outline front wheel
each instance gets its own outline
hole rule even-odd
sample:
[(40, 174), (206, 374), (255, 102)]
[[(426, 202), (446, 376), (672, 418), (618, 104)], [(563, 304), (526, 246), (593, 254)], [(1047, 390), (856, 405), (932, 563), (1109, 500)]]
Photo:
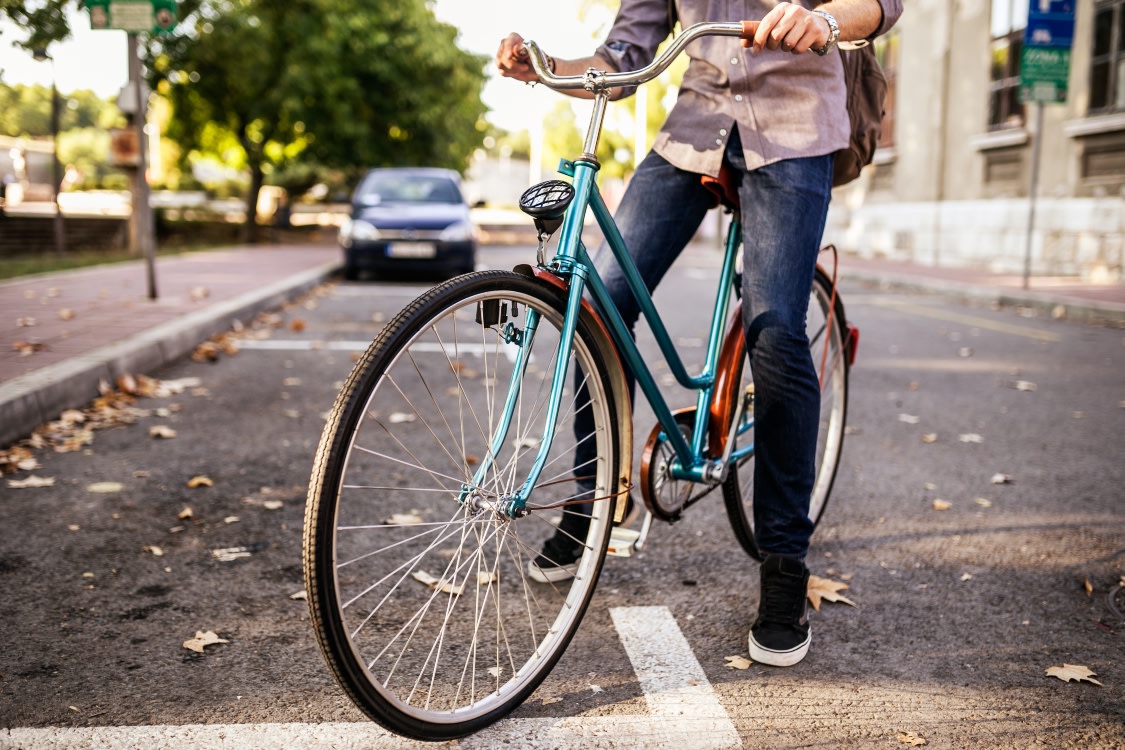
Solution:
[[(448, 740), (480, 730), (517, 707), (547, 675), (571, 640), (594, 592), (612, 526), (612, 503), (593, 502), (574, 579), (544, 584), (532, 581), (526, 572), (564, 506), (580, 496), (572, 472), (575, 443), (570, 424), (577, 409), (591, 409), (598, 460), (583, 473), (594, 478), (596, 497), (612, 497), (620, 462), (614, 394), (587, 318), (580, 318), (568, 372), (585, 372), (589, 403), (578, 401), (570, 377), (563, 391), (557, 429), (540, 478), (522, 514), (504, 505), (521, 485), (537, 455), (545, 425), (566, 302), (563, 292), (516, 273), (492, 271), (464, 275), (430, 290), (396, 316), (357, 363), (334, 404), (317, 453), (307, 502), (303, 556), (311, 617), (322, 652), (342, 688), (368, 716), (396, 733), (423, 740)], [(527, 362), (521, 378), (516, 363)]]
[[(815, 460), (816, 474), (810, 500), (809, 516), (815, 527), (825, 510), (836, 474), (841, 454), (845, 428), (848, 390), (848, 368), (846, 324), (842, 302), (833, 295), (832, 283), (822, 269), (817, 268), (810, 298), (806, 327), (812, 357), (821, 387), (820, 412)], [(735, 439), (735, 451), (746, 451), (745, 455), (733, 462), (722, 485), (724, 500), (733, 531), (744, 550), (759, 561), (762, 556), (755, 539), (753, 516), (753, 378), (743, 355), (736, 364), (741, 370), (736, 400), (744, 406)]]

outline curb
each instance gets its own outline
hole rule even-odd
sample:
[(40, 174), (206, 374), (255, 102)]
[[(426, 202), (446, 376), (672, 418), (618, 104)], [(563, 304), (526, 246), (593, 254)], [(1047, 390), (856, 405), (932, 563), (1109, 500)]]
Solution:
[(229, 330), (236, 322), (248, 322), (260, 312), (280, 306), (290, 299), (318, 285), (339, 269), (339, 262), (331, 262), (165, 323), (123, 341), (106, 345), (88, 353), (16, 378), (0, 385), (0, 447), (28, 436), (39, 426), (54, 419), (64, 410), (84, 405), (97, 396), (101, 381), (114, 382), (119, 375), (147, 373), (171, 363), (192, 352), (197, 345), (213, 335)]

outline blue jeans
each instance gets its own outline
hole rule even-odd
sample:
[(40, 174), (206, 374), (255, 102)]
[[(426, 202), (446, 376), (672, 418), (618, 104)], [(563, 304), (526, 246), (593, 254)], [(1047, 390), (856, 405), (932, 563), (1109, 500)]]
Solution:
[[(742, 210), (743, 251), (742, 300), (743, 319), (755, 389), (754, 521), (758, 546), (764, 552), (804, 559), (813, 527), (807, 513), (815, 474), (815, 454), (819, 417), (819, 386), (804, 326), (813, 277), (831, 194), (832, 155), (781, 161), (747, 172), (737, 131), (733, 132), (724, 157), (736, 175)], [(654, 289), (693, 236), (713, 201), (698, 175), (678, 169), (651, 151), (635, 171), (614, 218), (650, 292)], [(604, 246), (594, 255), (598, 270), (631, 331), (640, 310), (610, 250)], [(577, 415), (573, 426), (578, 443), (575, 475), (581, 478), (593, 457), (593, 441), (585, 439), (593, 427), (586, 411)]]

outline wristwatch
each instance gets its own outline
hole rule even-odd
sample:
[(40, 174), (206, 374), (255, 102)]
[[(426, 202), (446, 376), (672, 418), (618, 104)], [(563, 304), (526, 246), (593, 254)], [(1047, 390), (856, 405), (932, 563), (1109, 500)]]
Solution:
[(822, 17), (827, 21), (830, 30), (828, 39), (822, 47), (813, 49), (818, 55), (823, 56), (833, 49), (837, 44), (839, 39), (839, 27), (835, 18), (830, 14), (822, 10), (812, 10), (813, 13)]

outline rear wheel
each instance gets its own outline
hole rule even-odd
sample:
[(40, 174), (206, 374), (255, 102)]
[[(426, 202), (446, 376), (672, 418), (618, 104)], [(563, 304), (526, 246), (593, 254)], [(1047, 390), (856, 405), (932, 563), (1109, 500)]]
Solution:
[[(335, 402), (318, 449), (306, 508), (304, 557), (310, 612), (321, 649), (341, 686), (364, 713), (396, 733), (427, 740), (446, 740), (476, 732), (516, 708), (548, 674), (574, 635), (595, 588), (611, 530), (612, 503), (592, 502), (576, 577), (569, 581), (534, 583), (525, 572), (566, 505), (579, 494), (571, 473), (575, 443), (570, 424), (579, 405), (570, 382), (563, 394), (556, 432), (541, 477), (521, 515), (503, 505), (521, 485), (537, 453), (544, 427), (566, 301), (562, 292), (512, 272), (492, 271), (466, 275), (429, 290), (393, 320), (356, 365)], [(612, 497), (620, 463), (613, 393), (592, 334), (581, 318), (568, 371), (580, 366), (586, 375), (598, 460), (586, 473), (594, 477), (596, 497)], [(521, 342), (530, 342), (530, 359), (513, 400), (507, 401)], [(513, 415), (500, 449), (492, 451), (504, 413)]]
[[(818, 268), (813, 282), (806, 327), (812, 357), (821, 385), (820, 413), (815, 462), (816, 475), (810, 501), (809, 516), (815, 527), (824, 513), (835, 478), (843, 444), (847, 405), (848, 373), (846, 326), (842, 302), (832, 294), (832, 283), (824, 272)], [(744, 406), (735, 440), (735, 449), (751, 447), (749, 454), (732, 464), (722, 485), (727, 511), (734, 533), (744, 550), (759, 561), (762, 556), (755, 539), (753, 517), (753, 381), (750, 369), (744, 355), (736, 364), (742, 371), (737, 399)]]

